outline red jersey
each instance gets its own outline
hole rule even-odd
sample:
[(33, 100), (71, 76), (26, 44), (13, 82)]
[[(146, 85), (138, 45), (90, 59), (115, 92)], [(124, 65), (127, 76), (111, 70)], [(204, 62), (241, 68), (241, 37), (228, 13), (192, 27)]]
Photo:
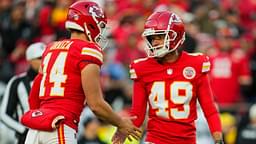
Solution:
[(102, 66), (103, 59), (102, 50), (95, 44), (76, 39), (58, 41), (48, 45), (42, 57), (42, 63), (41, 65), (43, 74), (40, 86), (39, 99), (40, 97), (40, 108), (48, 108), (53, 109), (66, 117), (64, 123), (73, 128), (77, 130), (77, 125), (79, 121), (80, 115), (85, 103), (85, 97), (82, 86), (81, 81), (81, 71), (87, 64), (92, 63)]
[[(239, 50), (235, 50), (231, 53), (219, 53), (215, 55), (210, 57), (211, 63), (212, 63), (211, 78), (212, 90), (217, 102), (224, 106), (232, 105), (233, 104), (240, 101), (241, 97), (240, 94), (240, 90), (239, 77), (244, 76), (250, 77), (250, 73), (249, 64), (248, 60), (243, 52)], [(225, 87), (225, 90), (223, 90), (223, 87)]]
[(210, 69), (210, 63), (208, 57), (201, 54), (189, 54), (185, 52), (182, 52), (177, 60), (173, 63), (168, 63), (160, 64), (153, 58), (147, 58), (136, 60), (131, 64), (131, 70), (130, 68), (131, 77), (134, 81), (134, 90), (131, 114), (139, 117), (133, 121), (136, 126), (141, 126), (145, 118), (147, 103), (149, 107), (149, 116), (147, 126), (147, 132), (146, 141), (158, 144), (195, 144), (196, 130), (194, 121), (197, 119), (197, 111), (196, 107), (198, 99), (208, 121), (209, 126), (212, 132), (217, 131), (221, 131), (221, 128), (218, 113), (214, 104), (207, 75)]

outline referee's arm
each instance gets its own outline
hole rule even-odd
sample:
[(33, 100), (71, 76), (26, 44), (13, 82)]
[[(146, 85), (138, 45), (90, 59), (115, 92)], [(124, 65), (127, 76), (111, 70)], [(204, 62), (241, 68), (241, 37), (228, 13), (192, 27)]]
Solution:
[[(26, 128), (26, 127), (21, 124), (20, 123), (18, 119), (19, 119), (19, 116), (17, 116), (17, 109), (18, 101), (17, 90), (19, 83), (19, 81), (17, 77), (15, 75), (8, 83), (3, 98), (1, 106), (0, 116), (2, 121), (9, 127), (17, 132), (21, 134), (25, 132)], [(15, 114), (16, 116), (18, 118), (15, 118)]]

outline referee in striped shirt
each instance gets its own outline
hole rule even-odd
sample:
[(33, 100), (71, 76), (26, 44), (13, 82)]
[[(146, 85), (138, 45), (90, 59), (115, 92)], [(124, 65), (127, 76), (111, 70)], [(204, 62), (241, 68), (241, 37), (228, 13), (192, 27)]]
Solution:
[(40, 67), (41, 59), (42, 54), (45, 48), (45, 44), (38, 42), (39, 43), (34, 43), (29, 46), (26, 51), (26, 60), (29, 62), (30, 66), (27, 72), (17, 75), (11, 78), (11, 79), (8, 83), (4, 94), (3, 99), (1, 106), (0, 117), (3, 123), (13, 130), (15, 131), (16, 135), (18, 141), (17, 144), (24, 144), (27, 132), (28, 131), (26, 127), (22, 125), (19, 121), (23, 113), (24, 114), (29, 108), (28, 101), (28, 97), (34, 77), (36, 76), (39, 68)]

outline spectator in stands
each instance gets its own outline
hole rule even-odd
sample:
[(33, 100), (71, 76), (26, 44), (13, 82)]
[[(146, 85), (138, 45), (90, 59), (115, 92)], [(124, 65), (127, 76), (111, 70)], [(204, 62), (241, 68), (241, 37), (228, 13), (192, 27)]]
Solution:
[(98, 130), (100, 126), (100, 123), (97, 118), (93, 117), (90, 117), (86, 119), (83, 123), (84, 129), (83, 128), (83, 133), (82, 137), (78, 140), (78, 144), (106, 144), (106, 143), (99, 139), (98, 134)]
[(236, 121), (236, 117), (229, 113), (225, 112), (220, 115), (222, 127), (223, 127), (223, 131), (224, 143), (227, 144), (234, 144), (236, 139), (237, 132)]
[(20, 65), (18, 64), (24, 64), (25, 60), (20, 60), (24, 58), (25, 50), (27, 46), (28, 42), (30, 42), (32, 33), (32, 29), (30, 24), (27, 20), (26, 22), (24, 14), (25, 12), (25, 2), (21, 1), (17, 2), (15, 2), (12, 6), (9, 14), (5, 15), (0, 22), (0, 34), (2, 38), (2, 46), (4, 55), (6, 59), (9, 59), (7, 61), (11, 62), (13, 67), (12, 68), (10, 72), (15, 71), (16, 74), (26, 71), (20, 67), (19, 68), (15, 67)]
[(237, 139), (237, 144), (255, 144), (256, 142), (256, 104), (255, 104), (251, 106), (249, 112), (249, 122), (242, 128), (238, 134)]
[(66, 31), (65, 26), (65, 19), (66, 21), (69, 6), (73, 3), (73, 0), (56, 0), (56, 2), (55, 6), (52, 10), (51, 15), (51, 24), (53, 25), (55, 33), (56, 33), (57, 39), (61, 39), (68, 38), (69, 33)]
[[(219, 47), (215, 49), (215, 52), (212, 52), (210, 56), (211, 62), (212, 63), (211, 80), (213, 93), (217, 101), (220, 105), (221, 110), (229, 110), (234, 108), (239, 102), (243, 101), (243, 97), (241, 97), (241, 91), (242, 91), (251, 85), (251, 79), (249, 65), (248, 60), (244, 52), (238, 48), (233, 47), (234, 40), (230, 30), (225, 28), (221, 28), (218, 32), (218, 41)], [(222, 89), (225, 88), (225, 90)]]

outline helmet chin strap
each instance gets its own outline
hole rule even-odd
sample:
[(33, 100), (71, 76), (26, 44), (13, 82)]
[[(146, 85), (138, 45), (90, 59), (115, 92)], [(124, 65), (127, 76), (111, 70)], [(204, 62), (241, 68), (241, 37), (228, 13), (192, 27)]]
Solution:
[(91, 35), (91, 34), (87, 27), (86, 23), (84, 23), (84, 28), (88, 38), (90, 39), (88, 40), (92, 42), (93, 41)]

